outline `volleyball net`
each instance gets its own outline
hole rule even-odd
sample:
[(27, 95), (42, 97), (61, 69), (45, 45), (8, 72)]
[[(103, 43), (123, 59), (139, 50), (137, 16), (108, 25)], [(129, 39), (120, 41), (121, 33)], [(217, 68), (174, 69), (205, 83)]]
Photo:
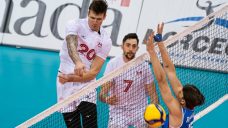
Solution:
[[(73, 94), (66, 99), (61, 101), (16, 127), (23, 128), (28, 127), (35, 128), (52, 127), (65, 128), (66, 126), (63, 115), (64, 112), (75, 112), (79, 107), (81, 103), (91, 97), (96, 100), (95, 102), (97, 106), (97, 122), (86, 122), (92, 127), (93, 123), (97, 123), (99, 128), (104, 128), (111, 126), (110, 121), (111, 120), (121, 125), (125, 125), (126, 122), (131, 122), (127, 125), (133, 125), (136, 121), (137, 126), (144, 123), (143, 120), (143, 116), (144, 106), (139, 106), (142, 102), (147, 104), (154, 101), (154, 99), (145, 100), (145, 95), (149, 99), (148, 92), (144, 85), (148, 85), (154, 80), (157, 89), (153, 93), (157, 92), (160, 104), (165, 107), (158, 89), (156, 80), (151, 77), (147, 77), (153, 72), (149, 62), (149, 58), (146, 52), (128, 63), (109, 73), (100, 79), (89, 84), (78, 92)], [(209, 112), (217, 106), (228, 99), (227, 93), (228, 91), (228, 75), (227, 77), (228, 69), (228, 6), (225, 6), (224, 8), (206, 17), (196, 24), (182, 32), (164, 41), (171, 58), (175, 65), (177, 74), (183, 85), (190, 83), (196, 85), (202, 92), (205, 96), (206, 100), (205, 104), (196, 108), (196, 120)], [(118, 98), (120, 102), (114, 108), (106, 103), (101, 102), (98, 96), (102, 93), (101, 86), (103, 88), (107, 87), (109, 92), (105, 95), (109, 96), (115, 94)], [(124, 113), (122, 117), (119, 117), (109, 111), (117, 110), (114, 112)], [(90, 106), (79, 109), (82, 111), (91, 112)], [(83, 125), (84, 114), (80, 114), (79, 120), (82, 120), (81, 125)], [(122, 111), (124, 109), (129, 112), (127, 114)], [(142, 95), (137, 95), (140, 91)], [(139, 88), (135, 85), (142, 86)], [(142, 120), (136, 120), (141, 118)], [(109, 85), (114, 85), (109, 87)], [(128, 94), (129, 91), (131, 95)], [(156, 49), (158, 51), (157, 46)]]

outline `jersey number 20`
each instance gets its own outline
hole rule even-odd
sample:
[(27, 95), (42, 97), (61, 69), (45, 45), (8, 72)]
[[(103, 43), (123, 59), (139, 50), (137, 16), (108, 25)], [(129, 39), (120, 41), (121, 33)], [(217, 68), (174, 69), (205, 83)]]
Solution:
[(93, 60), (95, 58), (96, 54), (94, 49), (89, 49), (89, 47), (85, 44), (80, 44), (81, 50), (79, 50), (77, 51), (83, 54), (85, 54), (86, 58), (89, 60)]

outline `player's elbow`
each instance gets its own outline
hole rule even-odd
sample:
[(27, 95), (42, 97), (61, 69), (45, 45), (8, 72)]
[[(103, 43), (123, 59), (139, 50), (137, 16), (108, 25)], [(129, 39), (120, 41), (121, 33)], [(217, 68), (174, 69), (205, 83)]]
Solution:
[(157, 80), (158, 82), (158, 84), (161, 89), (161, 90), (165, 90), (163, 89), (165, 84), (167, 83), (166, 78), (163, 79), (159, 80)]
[(166, 80), (166, 76), (164, 72), (162, 72), (162, 73), (156, 76), (156, 78), (159, 84), (160, 83), (164, 83)]
[(168, 64), (170, 65), (165, 65), (163, 66), (166, 73), (175, 73), (176, 71), (175, 70), (175, 66), (172, 64)]

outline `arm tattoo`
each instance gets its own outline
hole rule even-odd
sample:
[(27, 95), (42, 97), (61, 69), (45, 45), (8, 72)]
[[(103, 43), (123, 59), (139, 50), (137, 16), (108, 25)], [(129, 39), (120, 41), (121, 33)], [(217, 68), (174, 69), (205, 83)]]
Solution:
[(81, 61), (81, 59), (80, 58), (77, 50), (78, 44), (77, 36), (75, 35), (68, 35), (66, 38), (67, 45), (68, 51), (68, 53), (74, 63), (76, 64), (77, 61)]

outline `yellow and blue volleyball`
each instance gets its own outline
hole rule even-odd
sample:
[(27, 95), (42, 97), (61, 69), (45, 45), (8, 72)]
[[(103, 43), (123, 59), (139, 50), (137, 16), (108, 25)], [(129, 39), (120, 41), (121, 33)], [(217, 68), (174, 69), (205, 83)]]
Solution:
[(162, 126), (166, 119), (166, 115), (165, 111), (161, 105), (157, 104), (149, 104), (146, 108), (144, 114), (144, 118), (146, 122), (150, 127), (154, 128)]

